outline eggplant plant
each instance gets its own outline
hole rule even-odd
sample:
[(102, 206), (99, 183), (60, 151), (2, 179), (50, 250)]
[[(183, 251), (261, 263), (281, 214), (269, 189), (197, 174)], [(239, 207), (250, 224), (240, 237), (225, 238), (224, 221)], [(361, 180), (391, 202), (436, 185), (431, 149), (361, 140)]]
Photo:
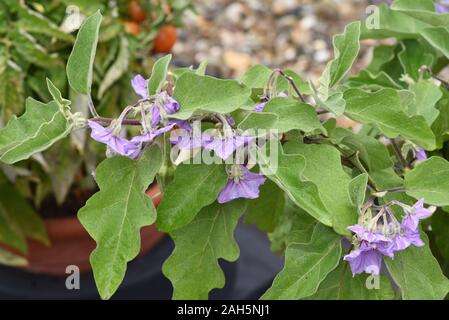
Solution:
[[(128, 262), (136, 257), (140, 248), (140, 228), (153, 224), (173, 239), (176, 246), (161, 270), (173, 284), (173, 299), (207, 299), (210, 290), (224, 287), (225, 279), (218, 260), (237, 261), (240, 251), (233, 235), (238, 221), (257, 225), (270, 239), (273, 251), (285, 255), (285, 265), (260, 299), (444, 299), (448, 292), (449, 179), (448, 144), (449, 122), (449, 84), (444, 78), (444, 71), (449, 62), (448, 32), (449, 14), (430, 0), (396, 0), (390, 6), (380, 5), (365, 20), (351, 23), (333, 39), (335, 57), (326, 65), (319, 81), (313, 82), (290, 70), (273, 69), (257, 64), (236, 80), (220, 79), (206, 75), (206, 62), (195, 68), (170, 68), (171, 54), (160, 58), (146, 75), (135, 75), (129, 83), (137, 98), (114, 116), (105, 116), (92, 100), (96, 48), (101, 34), (102, 15), (99, 11), (86, 19), (78, 34), (66, 68), (70, 88), (86, 100), (91, 114), (87, 116), (73, 108), (73, 104), (49, 78), (46, 82), (51, 102), (44, 103), (30, 97), (26, 102), (26, 112), (18, 118), (13, 117), (0, 132), (0, 162), (18, 167), (23, 161), (78, 132), (88, 130), (93, 142), (107, 157), (91, 172), (99, 189), (78, 212), (78, 218), (97, 244), (90, 258), (98, 290), (103, 299), (111, 298), (123, 280)], [(356, 73), (351, 71), (365, 39), (388, 39), (374, 47), (370, 64)], [(156, 210), (145, 191), (156, 180), (164, 197)], [(359, 131), (338, 127), (336, 119), (342, 115), (360, 124)], [(24, 218), (17, 212), (11, 212), (19, 227)], [(0, 228), (0, 241), (10, 240)]]

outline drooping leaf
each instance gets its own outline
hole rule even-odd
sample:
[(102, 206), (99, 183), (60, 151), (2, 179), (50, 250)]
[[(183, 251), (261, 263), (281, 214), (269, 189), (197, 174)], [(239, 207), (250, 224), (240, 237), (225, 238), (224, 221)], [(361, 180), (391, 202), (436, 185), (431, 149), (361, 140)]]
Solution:
[(53, 144), (68, 135), (72, 128), (72, 124), (68, 121), (60, 110), (56, 102), (52, 102), (44, 104), (29, 97), (26, 102), (26, 112), (19, 118), (12, 118), (5, 128), (0, 129), (0, 161), (10, 164), (29, 158), (33, 154), (47, 149)]
[(404, 70), (413, 80), (418, 81), (420, 76), (420, 68), (425, 65), (431, 67), (433, 64), (435, 59), (434, 54), (430, 51), (429, 46), (425, 46), (420, 42), (416, 40), (404, 40), (402, 43), (403, 50), (398, 54), (398, 57)]
[(165, 81), (167, 76), (168, 68), (170, 62), (172, 57), (171, 54), (169, 54), (157, 60), (153, 66), (152, 72), (148, 84), (148, 91), (149, 95), (153, 95), (160, 92)]
[(181, 107), (180, 111), (170, 116), (182, 119), (187, 119), (197, 112), (203, 111), (223, 113), (229, 113), (236, 110), (243, 105), (250, 99), (251, 93), (250, 89), (234, 80), (223, 80), (208, 76), (202, 76), (192, 73), (185, 73), (177, 81), (174, 93), (174, 98), (179, 102)]
[(276, 276), (271, 287), (261, 298), (267, 300), (282, 299), (295, 300), (307, 297), (312, 295), (317, 291), (320, 284), (332, 270), (338, 266), (340, 260), (342, 248), (341, 247), (341, 237), (328, 228), (321, 225), (317, 225), (313, 233), (312, 238), (309, 243), (293, 243), (289, 245), (286, 251), (285, 264), (283, 270)]
[(387, 267), (393, 279), (401, 289), (402, 298), (405, 300), (437, 300), (444, 299), (449, 291), (449, 280), (443, 275), (439, 265), (432, 253), (428, 245), (428, 239), (426, 234), (422, 232), (421, 236), (427, 245), (420, 248), (412, 246), (402, 251), (396, 253), (394, 259), (385, 259)]
[(406, 173), (405, 178), (405, 186), (407, 194), (417, 199), (424, 198), (426, 203), (438, 206), (449, 206), (449, 162), (441, 157), (431, 157), (430, 159), (417, 165), (414, 169)]
[(388, 138), (395, 138), (400, 135), (406, 138), (428, 150), (433, 150), (435, 147), (435, 137), (433, 133), (422, 116), (414, 116), (410, 117), (402, 110), (400, 97), (397, 91), (390, 89), (384, 89), (374, 93), (365, 92), (359, 89), (349, 89), (343, 94), (347, 103), (345, 114), (354, 120), (366, 124), (371, 124), (377, 126)]
[(93, 66), (98, 40), (99, 29), (102, 19), (102, 14), (98, 10), (96, 13), (85, 20), (79, 31), (73, 48), (67, 63), (67, 68), (66, 68), (68, 80), (71, 87), (77, 92), (81, 94), (90, 95), (91, 90)]
[[(376, 276), (364, 274), (353, 277), (348, 262), (341, 262), (339, 267), (330, 273), (327, 277), (321, 284), (317, 292), (312, 296), (307, 299), (314, 300), (392, 300), (395, 296), (395, 292), (389, 279), (384, 275), (380, 275)], [(375, 288), (376, 284), (378, 284), (378, 288)]]
[(207, 299), (209, 291), (215, 288), (222, 288), (225, 283), (224, 275), (218, 263), (218, 258), (233, 262), (239, 257), (239, 248), (234, 239), (234, 230), (240, 217), (244, 212), (246, 205), (245, 201), (239, 200), (222, 205), (215, 203), (203, 208), (190, 223), (182, 228), (170, 233), (175, 243), (175, 248), (173, 252), (163, 265), (163, 273), (171, 281), (174, 288), (173, 299)]
[(147, 149), (136, 162), (126, 157), (113, 157), (103, 161), (96, 169), (96, 178), (100, 191), (90, 198), (85, 205), (78, 213), (78, 218), (90, 235), (96, 241), (97, 246), (90, 256), (90, 261), (93, 268), (95, 281), (100, 294), (103, 299), (109, 299), (117, 289), (122, 281), (126, 271), (127, 263), (138, 255), (140, 248), (140, 228), (150, 225), (156, 220), (156, 211), (150, 198), (144, 193), (153, 180), (160, 167), (162, 159), (160, 150), (155, 146)]
[(210, 164), (212, 165), (200, 164), (182, 164), (176, 169), (173, 181), (169, 184), (164, 192), (164, 196), (158, 208), (158, 216), (157, 225), (159, 230), (164, 231), (172, 231), (188, 224), (202, 208), (214, 202), (227, 180), (227, 176), (224, 165)]

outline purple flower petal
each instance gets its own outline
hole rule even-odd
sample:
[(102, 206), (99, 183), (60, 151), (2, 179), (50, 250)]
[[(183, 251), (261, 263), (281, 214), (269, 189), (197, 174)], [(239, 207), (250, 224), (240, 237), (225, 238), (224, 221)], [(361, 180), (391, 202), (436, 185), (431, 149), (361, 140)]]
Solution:
[(424, 207), (424, 199), (419, 199), (413, 206), (411, 212), (406, 212), (408, 213), (404, 216), (402, 224), (405, 228), (416, 231), (418, 230), (418, 228), (420, 220), (423, 220), (429, 217), (433, 214), (433, 211)]
[(115, 153), (120, 155), (127, 156), (133, 159), (139, 155), (141, 148), (141, 144), (138, 142), (131, 140), (131, 141), (124, 138), (113, 135), (110, 129), (102, 126), (94, 121), (88, 120), (88, 126), (92, 129), (91, 136), (94, 140), (105, 144)]
[(265, 183), (266, 179), (263, 175), (251, 172), (246, 167), (241, 165), (240, 168), (242, 175), (239, 179), (233, 178), (235, 177), (230, 177), (226, 185), (222, 190), (219, 195), (217, 199), (219, 203), (225, 203), (231, 201), (235, 199), (242, 198), (255, 199), (259, 197), (259, 187)]
[(161, 116), (159, 107), (156, 105), (155, 104), (152, 108), (152, 111), (151, 126), (154, 128), (159, 124), (161, 120)]
[(366, 247), (361, 249), (356, 249), (352, 251), (344, 257), (344, 260), (349, 262), (353, 276), (364, 272), (372, 274), (379, 274), (380, 269), (382, 261), (382, 257), (381, 253), (372, 248)]
[(166, 101), (165, 102), (163, 106), (164, 109), (167, 114), (173, 114), (179, 111), (180, 107), (179, 103), (173, 98), (167, 95)]
[(257, 105), (256, 106), (253, 110), (253, 111), (258, 112), (262, 112), (264, 109), (267, 103), (267, 101), (260, 103)]
[(361, 240), (365, 240), (369, 242), (372, 242), (385, 241), (387, 242), (391, 240), (384, 235), (382, 235), (382, 234), (369, 231), (366, 230), (363, 226), (359, 225), (354, 225), (347, 228), (347, 229), (355, 233)]
[(206, 144), (204, 147), (209, 150), (213, 150), (217, 156), (224, 160), (228, 159), (237, 149), (243, 145), (248, 142), (248, 137), (238, 136), (234, 136), (230, 138), (226, 138), (214, 137), (212, 141)]
[(424, 149), (420, 148), (416, 151), (416, 160), (419, 161), (424, 161), (428, 160), (428, 157)]
[(187, 121), (175, 119), (171, 120), (170, 120), (169, 124), (175, 124), (177, 127), (186, 131), (189, 132), (193, 129), (192, 128), (189, 122)]
[(138, 74), (131, 80), (131, 84), (136, 94), (140, 95), (143, 99), (147, 99), (149, 97), (148, 94), (148, 82), (144, 77), (139, 74)]

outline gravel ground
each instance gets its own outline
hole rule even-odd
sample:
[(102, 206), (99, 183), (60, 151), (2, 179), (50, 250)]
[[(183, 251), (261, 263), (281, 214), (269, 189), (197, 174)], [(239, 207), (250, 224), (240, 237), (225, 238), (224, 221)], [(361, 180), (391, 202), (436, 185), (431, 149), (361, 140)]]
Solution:
[(289, 68), (310, 79), (316, 79), (325, 67), (326, 62), (333, 58), (332, 35), (342, 32), (345, 25), (364, 16), (366, 8), (369, 4), (369, 0), (241, 0), (237, 1), (223, 0), (194, 0), (197, 14), (188, 12), (184, 19), (184, 28), (178, 32), (179, 39), (174, 48), (174, 54), (177, 64), (185, 66), (198, 64), (205, 59), (209, 60), (208, 74), (224, 77), (235, 77), (240, 75), (251, 65), (260, 63), (273, 67)]

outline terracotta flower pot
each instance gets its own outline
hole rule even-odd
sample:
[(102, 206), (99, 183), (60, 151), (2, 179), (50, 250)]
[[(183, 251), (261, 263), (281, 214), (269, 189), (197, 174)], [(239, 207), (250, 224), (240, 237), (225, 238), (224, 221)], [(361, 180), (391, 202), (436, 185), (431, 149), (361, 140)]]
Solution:
[[(23, 268), (30, 272), (39, 273), (56, 276), (66, 276), (66, 270), (67, 266), (72, 265), (78, 266), (81, 272), (90, 271), (89, 254), (96, 248), (96, 243), (89, 235), (80, 223), (76, 217), (67, 218), (45, 219), (45, 226), (52, 245), (48, 247), (38, 242), (32, 240), (28, 241), (29, 253), (27, 257), (29, 265)], [(153, 225), (141, 229), (141, 248), (140, 255), (147, 253), (161, 240), (164, 234), (157, 231)], [(162, 196), (158, 185), (155, 184), (148, 189), (147, 193), (152, 199), (156, 208), (158, 206)]]

